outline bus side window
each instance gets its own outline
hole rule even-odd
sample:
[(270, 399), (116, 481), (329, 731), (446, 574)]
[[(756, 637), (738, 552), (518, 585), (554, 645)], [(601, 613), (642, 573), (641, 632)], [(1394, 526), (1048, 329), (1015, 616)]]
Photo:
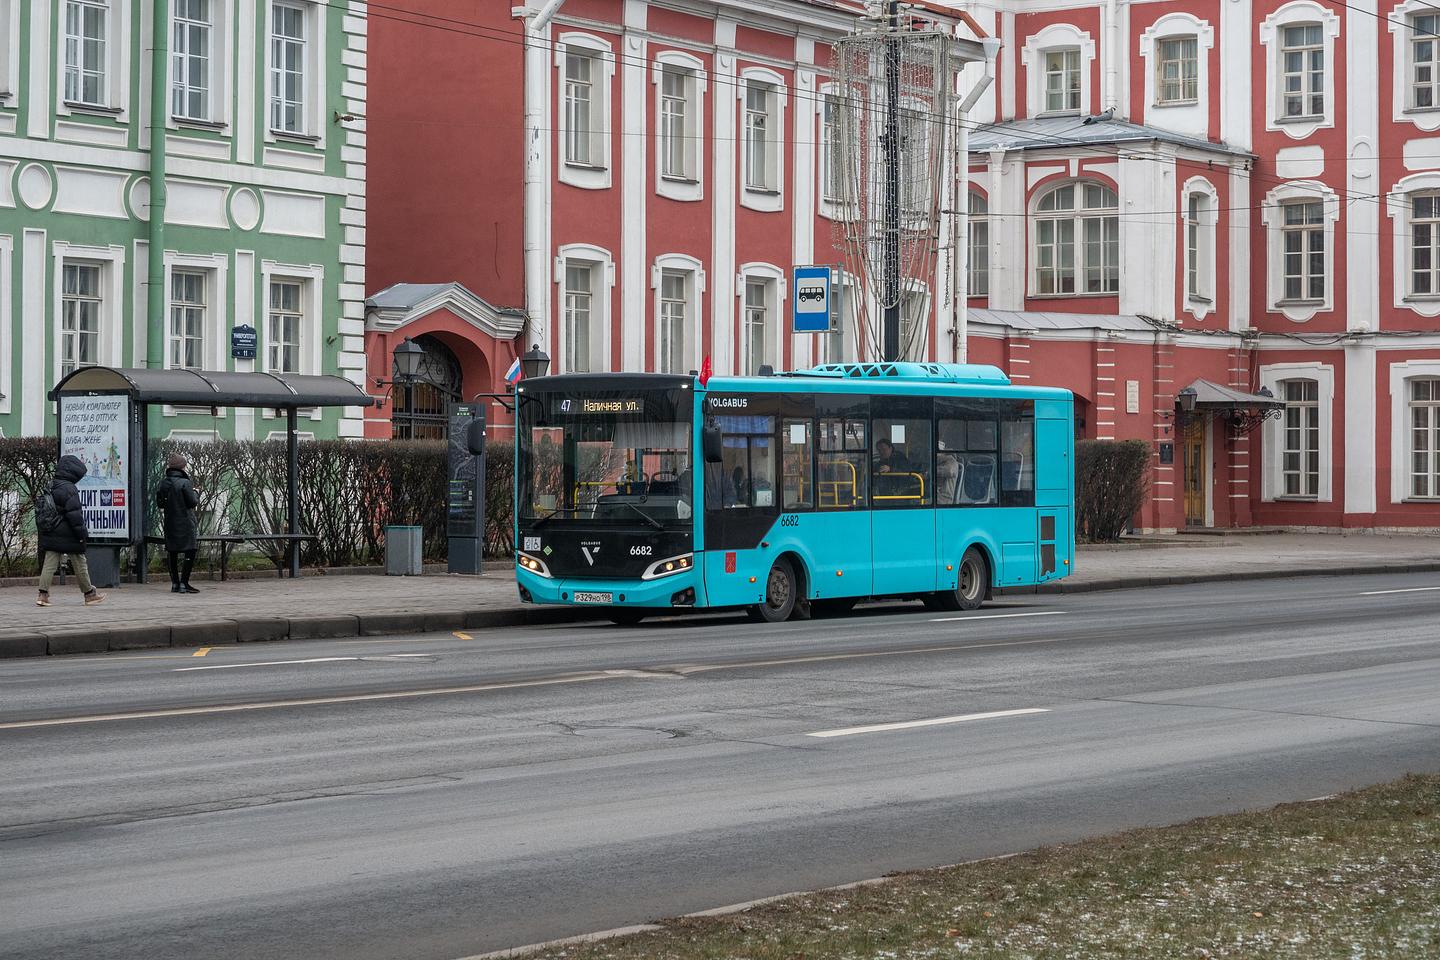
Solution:
[(787, 511), (813, 509), (815, 492), (813, 430), (810, 420), (787, 419), (783, 421), (781, 434), (783, 507)]
[(1007, 415), (1000, 425), (1000, 484), (1004, 506), (1033, 506), (1035, 489), (1034, 424), (1033, 416), (1029, 418)]
[(934, 504), (935, 494), (932, 478), (932, 407), (929, 398), (880, 396), (872, 399), (872, 504), (876, 509), (925, 507)]
[(819, 452), (816, 465), (817, 471), (816, 488), (818, 508), (824, 510), (865, 509), (869, 471), (865, 420), (835, 417), (821, 419), (819, 423)]

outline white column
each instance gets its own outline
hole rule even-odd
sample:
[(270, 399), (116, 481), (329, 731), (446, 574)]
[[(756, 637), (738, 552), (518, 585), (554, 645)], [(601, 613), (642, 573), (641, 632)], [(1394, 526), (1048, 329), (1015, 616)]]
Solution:
[(132, 267), (133, 281), (131, 285), (131, 352), (130, 364), (137, 367), (145, 366), (147, 355), (149, 325), (145, 320), (148, 302), (148, 275), (149, 241), (137, 240), (133, 244), (134, 261)]
[(1348, 329), (1379, 328), (1380, 282), (1379, 246), (1381, 225), (1381, 199), (1371, 199), (1383, 193), (1377, 177), (1376, 148), (1380, 131), (1374, 91), (1381, 88), (1378, 67), (1379, 24), (1376, 0), (1353, 0), (1345, 13), (1347, 132), (1347, 188), (1353, 200), (1342, 207), (1345, 233)]
[(46, 381), (44, 355), (47, 332), (55, 328), (45, 321), (49, 312), (47, 279), (49, 275), (46, 230), (27, 229), (23, 231), (21, 265), (22, 286), (21, 351), (21, 380), (19, 394), (21, 436), (39, 436), (44, 434), (45, 392)]
[(1251, 223), (1252, 219), (1250, 207), (1252, 192), (1251, 178), (1241, 165), (1230, 169), (1228, 194), (1229, 238), (1229, 280), (1230, 330), (1239, 331), (1251, 326)]
[[(816, 92), (816, 75), (812, 70), (802, 69), (796, 72), (793, 116), (794, 178), (791, 185), (792, 243), (792, 263), (798, 265), (812, 264), (815, 256), (816, 204), (816, 139), (819, 104)], [(793, 368), (803, 369), (813, 365), (816, 334), (805, 333), (792, 335)], [(802, 48), (800, 62), (810, 62), (813, 58), (814, 41), (803, 37), (796, 42)], [(790, 326), (790, 317), (781, 315), (780, 320), (784, 328)]]
[(1026, 262), (1027, 236), (1025, 212), (1025, 192), (1023, 155), (1018, 153), (1008, 159), (1002, 149), (989, 154), (989, 181), (990, 305), (995, 310), (1023, 310), (1026, 284)]
[[(1349, 514), (1372, 514), (1377, 510), (1376, 427), (1377, 422), (1376, 353), (1373, 343), (1348, 344), (1345, 348), (1345, 379), (1344, 450), (1334, 452), (1344, 462), (1344, 513)], [(1392, 424), (1392, 436), (1403, 437), (1404, 431), (1396, 431)]]
[(999, 14), (999, 24), (1003, 50), (1000, 81), (1000, 120), (1013, 120), (1016, 116), (1016, 88), (1020, 51), (1016, 42), (1014, 13), (1007, 11)]
[[(26, 96), (28, 111), (26, 134), (31, 138), (49, 139), (50, 133), (52, 96), (50, 90), (50, 81), (55, 64), (51, 56), (44, 55), (51, 51), (62, 52), (60, 47), (52, 41), (50, 15), (53, 4), (49, 2), (26, 4), (30, 9), (30, 32), (28, 47), (32, 52)], [(19, 43), (13, 43), (7, 56), (18, 56)]]
[(529, 322), (525, 335), (529, 344), (538, 344), (549, 353), (550, 279), (550, 198), (551, 190), (549, 82), (547, 63), (551, 33), (548, 26), (537, 33), (530, 30), (527, 22), (524, 96), (526, 161), (523, 211), (526, 308)]
[[(713, 335), (712, 367), (716, 373), (730, 374), (736, 371), (734, 334), (736, 253), (735, 249), (737, 125), (736, 61), (733, 52), (721, 52), (716, 54), (713, 108), (713, 193), (714, 215), (711, 281), (711, 320)], [(717, 45), (725, 51), (734, 50), (735, 21), (720, 19), (716, 25)]]
[(1220, 34), (1221, 76), (1219, 80), (1221, 92), (1220, 137), (1226, 144), (1242, 149), (1251, 149), (1253, 140), (1251, 122), (1252, 97), (1270, 95), (1269, 91), (1257, 90), (1254, 80), (1251, 76), (1253, 48), (1258, 38), (1252, 12), (1252, 0), (1225, 0), (1220, 7)]
[[(621, 67), (621, 189), (622, 217), (620, 262), (621, 344), (621, 369), (628, 371), (645, 371), (646, 314), (649, 266), (646, 248), (646, 216), (648, 192), (646, 169), (649, 141), (645, 135), (648, 100), (647, 67), (647, 43), (642, 37), (628, 33), (622, 40), (624, 55)], [(645, 5), (631, 1), (626, 4), (626, 29), (644, 29)], [(640, 23), (632, 23), (636, 9)]]
[(241, 164), (252, 164), (256, 162), (255, 138), (256, 118), (256, 73), (259, 62), (257, 47), (257, 7), (252, 3), (241, 2), (237, 6), (235, 49), (236, 79), (235, 116), (231, 119), (235, 138), (236, 159)]

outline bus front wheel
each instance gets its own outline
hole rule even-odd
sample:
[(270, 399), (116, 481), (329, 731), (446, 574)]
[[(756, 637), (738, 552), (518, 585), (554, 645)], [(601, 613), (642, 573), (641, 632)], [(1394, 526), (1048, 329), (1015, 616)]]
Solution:
[(793, 569), (787, 560), (781, 559), (773, 565), (766, 579), (765, 599), (762, 603), (752, 606), (747, 611), (752, 619), (763, 622), (776, 623), (788, 620), (794, 611), (796, 603), (796, 579)]
[(935, 595), (938, 606), (946, 610), (970, 611), (979, 608), (986, 597), (990, 574), (988, 565), (982, 553), (975, 546), (967, 550), (962, 558), (957, 577), (957, 585), (955, 589), (941, 592)]
[(639, 624), (646, 616), (645, 612), (632, 608), (614, 608), (608, 615), (613, 624), (624, 626), (633, 626)]

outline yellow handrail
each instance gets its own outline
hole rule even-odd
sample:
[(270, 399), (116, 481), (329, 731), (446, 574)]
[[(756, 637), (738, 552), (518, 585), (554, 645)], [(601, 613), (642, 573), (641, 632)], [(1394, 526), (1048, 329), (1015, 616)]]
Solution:
[(872, 499), (885, 501), (902, 500), (925, 502), (925, 483), (923, 475), (912, 472), (900, 473), (877, 474), (877, 477), (906, 477), (913, 478), (918, 484), (918, 494), (890, 494), (884, 495), (872, 494)]
[[(846, 460), (819, 460), (819, 466), (832, 468), (843, 466), (849, 470), (850, 479), (820, 480), (817, 485), (819, 492), (819, 507), (838, 508), (852, 506), (858, 499), (858, 475), (853, 464)], [(842, 504), (840, 497), (841, 489), (848, 486), (850, 490), (850, 501)], [(826, 493), (830, 495), (830, 503), (826, 503)]]

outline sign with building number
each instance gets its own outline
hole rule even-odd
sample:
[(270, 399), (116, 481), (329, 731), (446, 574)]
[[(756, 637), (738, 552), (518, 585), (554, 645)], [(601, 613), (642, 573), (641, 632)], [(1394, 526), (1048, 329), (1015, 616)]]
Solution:
[(831, 326), (832, 273), (830, 266), (798, 266), (794, 268), (793, 288), (793, 333), (816, 333), (829, 331)]

